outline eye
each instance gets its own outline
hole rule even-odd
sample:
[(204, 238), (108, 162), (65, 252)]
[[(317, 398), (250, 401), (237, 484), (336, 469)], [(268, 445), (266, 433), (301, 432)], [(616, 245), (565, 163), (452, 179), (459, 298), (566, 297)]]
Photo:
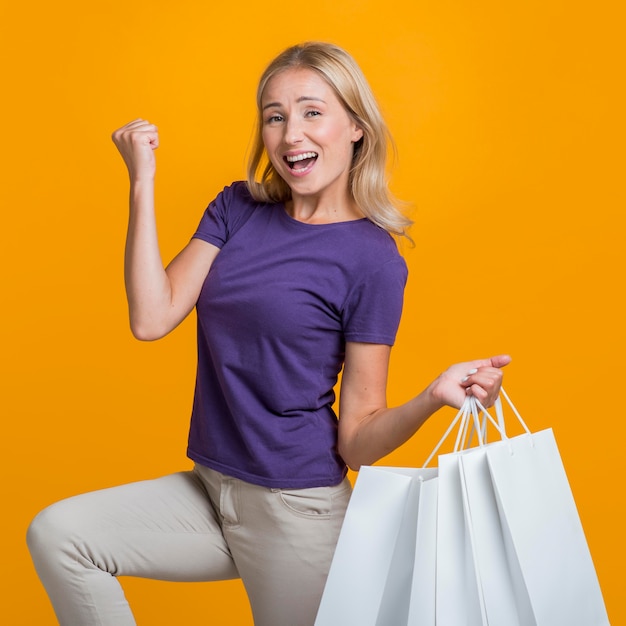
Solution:
[(265, 122), (268, 124), (277, 123), (282, 122), (284, 119), (282, 115), (276, 114), (274, 114), (266, 118)]
[(322, 113), (318, 110), (310, 110), (305, 112), (305, 117), (310, 117), (310, 118), (319, 116)]

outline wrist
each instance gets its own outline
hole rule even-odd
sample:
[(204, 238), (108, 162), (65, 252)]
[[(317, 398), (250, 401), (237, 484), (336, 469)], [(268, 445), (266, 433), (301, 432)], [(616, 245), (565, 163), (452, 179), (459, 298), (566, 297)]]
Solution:
[(130, 198), (132, 204), (141, 204), (147, 200), (152, 202), (154, 197), (154, 187), (155, 189), (154, 179), (147, 176), (142, 176), (140, 177), (131, 177), (130, 182)]
[(154, 171), (150, 172), (129, 172), (129, 177), (131, 188), (140, 188), (146, 186), (150, 186), (154, 185), (155, 179), (155, 172)]
[(448, 405), (444, 397), (440, 383), (440, 376), (433, 380), (424, 391), (425, 401), (431, 412), (431, 414)]

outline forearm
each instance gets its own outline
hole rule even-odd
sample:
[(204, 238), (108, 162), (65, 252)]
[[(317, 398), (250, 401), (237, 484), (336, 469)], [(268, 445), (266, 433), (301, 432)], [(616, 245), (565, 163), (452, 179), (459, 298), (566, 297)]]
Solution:
[(151, 339), (161, 336), (164, 317), (171, 304), (171, 289), (169, 280), (163, 265), (158, 242), (154, 204), (154, 183), (153, 178), (147, 177), (143, 179), (131, 180), (129, 218), (125, 252), (125, 281), (128, 303), (131, 329), (134, 335), (140, 339)]
[(380, 357), (384, 354), (380, 346), (369, 346), (362, 344), (347, 344), (347, 356), (341, 391), (341, 410), (339, 424), (339, 450), (342, 457), (352, 469), (371, 464), (388, 454), (411, 438), (431, 415), (444, 406), (461, 407), (468, 393), (474, 396), (487, 408), (493, 405), (501, 388), (502, 368), (512, 360), (506, 355), (458, 363), (441, 373), (425, 390), (408, 402), (393, 408), (387, 408), (385, 399), (386, 379), (386, 359)]
[(406, 442), (417, 432), (430, 416), (444, 405), (443, 401), (437, 399), (433, 391), (432, 384), (417, 396), (405, 403), (396, 407), (380, 408), (353, 423), (353, 427), (340, 438), (340, 453), (345, 462), (351, 469), (358, 470), (361, 465), (371, 465)]

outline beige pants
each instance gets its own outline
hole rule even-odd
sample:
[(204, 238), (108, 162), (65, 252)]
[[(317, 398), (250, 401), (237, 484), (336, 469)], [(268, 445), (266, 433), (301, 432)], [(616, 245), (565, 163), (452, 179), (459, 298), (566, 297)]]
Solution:
[(296, 490), (267, 489), (225, 476), (200, 465), (192, 471), (89, 493), (58, 502), (41, 512), (33, 521), (28, 532), (28, 543), (37, 572), (49, 595), (61, 626), (128, 626), (136, 624), (116, 576), (133, 576), (172, 581), (212, 581), (241, 577), (248, 593), (256, 626), (312, 626), (350, 495), (350, 483), (346, 480), (338, 486)]

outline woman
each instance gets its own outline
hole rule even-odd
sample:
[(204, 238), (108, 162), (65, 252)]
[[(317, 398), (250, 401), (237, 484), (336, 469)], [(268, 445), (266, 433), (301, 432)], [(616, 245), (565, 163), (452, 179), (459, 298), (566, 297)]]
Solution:
[[(459, 407), (469, 392), (489, 407), (499, 391), (505, 356), (453, 365), (407, 404), (388, 409), (385, 394), (390, 351), (400, 318), (407, 269), (391, 235), (404, 235), (409, 222), (393, 206), (385, 183), (386, 129), (366, 81), (351, 57), (334, 45), (311, 43), (287, 49), (268, 66), (258, 87), (258, 134), (249, 165), (248, 182), (231, 184), (210, 204), (191, 240), (165, 270), (160, 257), (154, 215), (155, 150), (160, 142), (155, 125), (136, 119), (112, 135), (129, 171), (131, 191), (125, 267), (131, 329), (137, 338), (150, 341), (170, 333), (196, 306), (198, 314), (198, 372), (187, 454), (195, 463), (195, 470), (70, 498), (45, 509), (31, 524), (28, 539), (33, 559), (62, 625), (101, 624), (120, 626), (136, 623), (115, 576), (126, 575), (182, 581), (204, 581), (241, 577), (250, 598), (255, 624), (262, 626), (312, 625), (351, 490), (345, 472), (376, 461), (409, 439), (432, 413), (445, 405)], [(333, 388), (343, 366), (339, 419), (333, 414)]]

